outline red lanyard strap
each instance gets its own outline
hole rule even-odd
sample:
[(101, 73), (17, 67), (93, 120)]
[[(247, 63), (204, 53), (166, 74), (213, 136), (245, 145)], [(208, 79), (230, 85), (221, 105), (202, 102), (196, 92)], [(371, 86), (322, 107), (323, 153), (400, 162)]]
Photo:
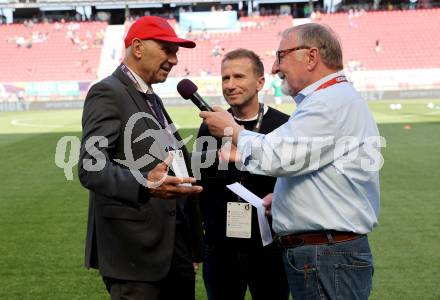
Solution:
[(344, 82), (348, 82), (345, 76), (340, 76), (333, 78), (319, 86), (315, 91), (315, 92), (319, 90), (327, 88), (335, 84), (341, 83)]

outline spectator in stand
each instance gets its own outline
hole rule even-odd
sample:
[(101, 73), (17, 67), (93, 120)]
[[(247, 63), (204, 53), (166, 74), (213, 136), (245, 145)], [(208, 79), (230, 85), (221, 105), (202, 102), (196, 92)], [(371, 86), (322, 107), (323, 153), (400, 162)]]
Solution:
[(33, 21), (31, 20), (25, 20), (24, 23), (23, 23), (26, 28), (28, 28), (32, 29), (34, 26), (35, 25)]
[(381, 49), (380, 40), (376, 40), (375, 45), (375, 52), (378, 53), (382, 50)]
[(185, 36), (186, 39), (194, 39), (194, 35), (192, 30), (192, 26), (190, 25), (188, 28), (187, 32)]
[(298, 8), (296, 3), (293, 3), (292, 6), (291, 10), (291, 14), (294, 19), (297, 18), (298, 18), (299, 14), (298, 13)]
[(358, 26), (354, 19), (358, 17), (358, 13), (352, 8), (350, 8), (348, 12), (348, 18), (349, 26), (353, 28), (357, 28)]
[(101, 46), (103, 43), (104, 36), (104, 32), (105, 31), (102, 30), (98, 31), (95, 35), (94, 45), (99, 46)]
[(212, 50), (212, 56), (215, 57), (220, 57), (222, 56), (224, 52), (224, 48), (223, 48), (218, 44), (216, 44)]
[(357, 60), (349, 60), (347, 64), (347, 69), (349, 72), (358, 71), (362, 70), (363, 67), (361, 62)]
[(416, 9), (417, 5), (417, 0), (409, 0), (409, 9)]
[(16, 95), (18, 101), (21, 102), (25, 101), (25, 94), (24, 90), (19, 90), (17, 94)]
[(282, 91), (283, 87), (281, 78), (278, 76), (276, 75), (271, 77), (273, 77), (272, 83), (271, 81), (271, 87), (273, 90), (275, 104), (278, 105), (282, 104), (283, 100), (283, 99), (285, 96)]
[(306, 18), (310, 17), (311, 13), (311, 10), (309, 5), (307, 4), (305, 4), (303, 8), (303, 13), (305, 18)]
[(80, 42), (80, 50), (83, 51), (87, 51), (89, 50), (89, 46), (87, 41), (85, 40), (84, 40)]
[(26, 42), (24, 37), (20, 36), (16, 38), (16, 44), (17, 48), (18, 48), (22, 47), (25, 43)]
[(208, 40), (210, 39), (210, 35), (207, 29), (205, 28), (204, 27), (202, 34), (202, 40)]
[(319, 9), (317, 9), (313, 11), (311, 15), (311, 19), (315, 20), (320, 21), (322, 17), (321, 13)]
[(54, 23), (54, 30), (57, 32), (61, 30), (63, 26), (62, 24), (57, 21)]

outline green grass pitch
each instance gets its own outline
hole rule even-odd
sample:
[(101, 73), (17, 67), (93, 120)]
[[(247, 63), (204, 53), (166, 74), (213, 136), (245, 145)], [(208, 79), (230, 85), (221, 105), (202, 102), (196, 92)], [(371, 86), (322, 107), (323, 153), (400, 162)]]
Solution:
[[(75, 174), (73, 182), (66, 180), (62, 169), (56, 167), (54, 160), (56, 144), (61, 137), (67, 135), (80, 136), (81, 111), (61, 111), (13, 113), (0, 113), (0, 185), (0, 299), (67, 299), (108, 299), (107, 295), (98, 273), (83, 268), (84, 243), (87, 212), (87, 192), (80, 185)], [(385, 163), (381, 173), (381, 206), (380, 225), (370, 236), (375, 262), (375, 269), (372, 299), (440, 299), (440, 149), (440, 100), (396, 101), (369, 102), (387, 144), (383, 151)], [(189, 107), (169, 108), (170, 113), (184, 135), (195, 134), (199, 124), (196, 109)], [(197, 281), (197, 299), (206, 299), (202, 281), (199, 275)], [(293, 104), (283, 104), (280, 109), (290, 113), (294, 110)], [(391, 110), (389, 105), (400, 102), (402, 110)], [(429, 102), (433, 103), (432, 108), (426, 107)]]

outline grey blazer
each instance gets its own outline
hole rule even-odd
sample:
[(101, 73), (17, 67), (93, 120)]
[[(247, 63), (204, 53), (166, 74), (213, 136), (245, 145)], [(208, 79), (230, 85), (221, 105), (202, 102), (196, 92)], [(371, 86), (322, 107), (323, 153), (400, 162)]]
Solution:
[[(150, 197), (147, 191), (135, 178), (126, 166), (115, 161), (115, 159), (125, 160), (124, 147), (124, 138), (131, 142), (132, 153), (135, 160), (149, 153), (155, 153), (157, 158), (140, 170), (145, 177), (167, 154), (159, 149), (153, 139), (147, 138), (134, 143), (136, 138), (147, 130), (159, 128), (156, 123), (146, 118), (137, 121), (132, 131), (131, 137), (125, 137), (125, 127), (130, 117), (137, 112), (144, 112), (153, 115), (145, 100), (134, 87), (131, 81), (118, 67), (114, 73), (91, 87), (85, 100), (82, 123), (83, 129), (79, 167), (79, 176), (81, 184), (89, 190), (89, 209), (85, 256), (85, 267), (99, 269), (102, 276), (120, 279), (140, 281), (158, 281), (166, 275), (170, 267), (173, 252), (176, 216), (176, 200), (184, 209), (184, 221), (191, 240), (193, 261), (201, 261), (201, 227), (197, 199), (190, 198), (168, 200)], [(101, 155), (106, 165), (99, 171), (87, 171), (83, 162), (97, 164), (97, 151), (103, 153), (106, 159)], [(100, 142), (101, 138), (96, 138), (93, 143), (94, 149), (89, 146), (86, 152), (86, 142), (92, 137), (106, 137), (108, 144)], [(166, 119), (171, 124), (171, 120), (160, 100)], [(185, 147), (183, 151), (188, 160), (188, 153)], [(177, 132), (175, 138), (182, 140)]]

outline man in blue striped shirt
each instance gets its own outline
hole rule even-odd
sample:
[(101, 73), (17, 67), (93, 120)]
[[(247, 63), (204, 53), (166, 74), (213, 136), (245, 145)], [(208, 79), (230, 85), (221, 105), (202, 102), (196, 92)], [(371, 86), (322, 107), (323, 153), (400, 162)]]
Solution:
[(274, 193), (264, 198), (268, 209), (273, 214), (273, 226), (278, 244), (284, 249), (283, 258), (293, 299), (368, 299), (372, 285), (373, 263), (367, 235), (378, 224), (379, 206), (379, 170), (384, 162), (379, 149), (384, 143), (366, 103), (347, 80), (341, 71), (343, 67), (341, 46), (333, 31), (329, 28), (318, 24), (305, 24), (287, 29), (283, 34), (272, 71), (283, 79), (283, 92), (294, 97), (297, 107), (287, 123), (266, 135), (245, 130), (236, 124), (229, 114), (220, 108), (215, 108), (215, 112), (200, 112), (213, 135), (222, 136), (226, 127), (233, 128), (232, 141), (236, 146), (228, 157), (242, 162), (249, 172), (277, 177)]

